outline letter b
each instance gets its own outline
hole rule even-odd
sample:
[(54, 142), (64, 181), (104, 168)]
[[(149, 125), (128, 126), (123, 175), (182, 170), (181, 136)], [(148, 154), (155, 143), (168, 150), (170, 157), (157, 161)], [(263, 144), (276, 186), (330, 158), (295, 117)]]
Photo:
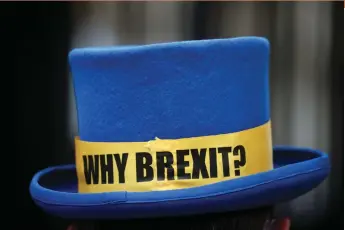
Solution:
[[(136, 153), (136, 170), (137, 182), (143, 182), (152, 181), (153, 179), (154, 173), (153, 175), (152, 161), (153, 161), (152, 157), (149, 153), (143, 152), (140, 152)], [(145, 172), (146, 170), (146, 174)]]

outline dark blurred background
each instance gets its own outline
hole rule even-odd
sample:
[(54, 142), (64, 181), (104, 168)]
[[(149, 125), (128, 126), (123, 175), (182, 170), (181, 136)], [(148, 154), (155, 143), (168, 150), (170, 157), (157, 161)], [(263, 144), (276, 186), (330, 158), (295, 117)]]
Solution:
[(343, 229), (343, 161), (343, 52), (343, 2), (173, 2), (51, 2), (21, 3), (17, 2), (1, 9), (1, 20), (5, 27), (3, 35), (9, 36), (8, 46), (14, 50), (14, 73), (17, 77), (18, 95), (17, 127), (18, 151), (16, 155), (18, 159), (16, 181), (16, 211), (17, 223), (22, 227), (37, 229), (64, 229), (68, 222), (45, 214), (34, 205), (30, 198), (28, 189), (30, 181), (35, 172), (52, 165), (68, 163), (73, 163), (73, 137), (77, 132), (76, 117), (72, 86), (67, 58), (69, 50), (75, 47), (150, 43), (157, 42), (252, 35), (263, 36), (271, 41), (271, 102), (274, 144), (281, 144), (314, 147), (329, 153), (332, 164), (331, 176), (315, 190), (289, 203), (280, 205), (276, 212), (292, 217), (292, 229), (324, 229), (332, 225), (331, 229)]

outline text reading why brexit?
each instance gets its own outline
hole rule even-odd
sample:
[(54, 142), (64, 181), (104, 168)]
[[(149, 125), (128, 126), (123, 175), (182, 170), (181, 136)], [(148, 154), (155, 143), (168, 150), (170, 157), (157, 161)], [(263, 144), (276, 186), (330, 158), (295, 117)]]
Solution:
[[(126, 184), (126, 169), (131, 170), (127, 173), (135, 173), (137, 183), (153, 181), (176, 180), (201, 179), (224, 177), (230, 177), (232, 173), (236, 176), (240, 176), (240, 167), (246, 165), (246, 152), (245, 147), (241, 145), (233, 147), (221, 147), (213, 148), (191, 149), (177, 150), (174, 154), (168, 151), (157, 152), (154, 154), (147, 152), (135, 152), (135, 165), (128, 166), (129, 153), (115, 153), (92, 155), (83, 155), (83, 163), (85, 180), (86, 184)], [(234, 170), (230, 172), (230, 153), (239, 158), (233, 161)], [(218, 167), (221, 167), (222, 175), (218, 175)], [(218, 164), (220, 160), (222, 164)], [(117, 178), (114, 177), (116, 173)]]

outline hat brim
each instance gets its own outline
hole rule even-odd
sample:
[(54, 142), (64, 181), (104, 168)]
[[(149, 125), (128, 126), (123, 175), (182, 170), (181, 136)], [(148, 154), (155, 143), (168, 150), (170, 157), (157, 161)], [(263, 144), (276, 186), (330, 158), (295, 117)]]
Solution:
[(273, 170), (210, 185), (193, 188), (169, 191), (135, 192), (117, 192), (93, 194), (81, 194), (77, 192), (77, 179), (75, 165), (70, 165), (51, 167), (37, 173), (31, 181), (30, 192), (34, 202), (46, 212), (65, 218), (82, 219), (119, 219), (176, 216), (214, 212), (221, 212), (255, 208), (259, 206), (273, 205), (279, 202), (283, 202), (297, 197), (311, 190), (320, 184), (328, 176), (330, 169), (328, 155), (316, 150), (310, 149), (290, 147), (275, 147), (273, 152), (274, 166)]

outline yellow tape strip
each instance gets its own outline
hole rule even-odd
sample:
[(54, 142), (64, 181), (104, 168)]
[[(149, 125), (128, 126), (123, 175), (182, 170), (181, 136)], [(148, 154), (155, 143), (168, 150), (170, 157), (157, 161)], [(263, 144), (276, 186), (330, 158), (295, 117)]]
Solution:
[(94, 193), (118, 191), (126, 191), (137, 192), (171, 190), (191, 188), (228, 180), (273, 169), (272, 154), (271, 131), (270, 121), (263, 125), (239, 132), (226, 134), (169, 140), (162, 140), (158, 139), (147, 142), (110, 143), (106, 142), (87, 142), (76, 139), (76, 164), (78, 179), (78, 189), (80, 193)]

